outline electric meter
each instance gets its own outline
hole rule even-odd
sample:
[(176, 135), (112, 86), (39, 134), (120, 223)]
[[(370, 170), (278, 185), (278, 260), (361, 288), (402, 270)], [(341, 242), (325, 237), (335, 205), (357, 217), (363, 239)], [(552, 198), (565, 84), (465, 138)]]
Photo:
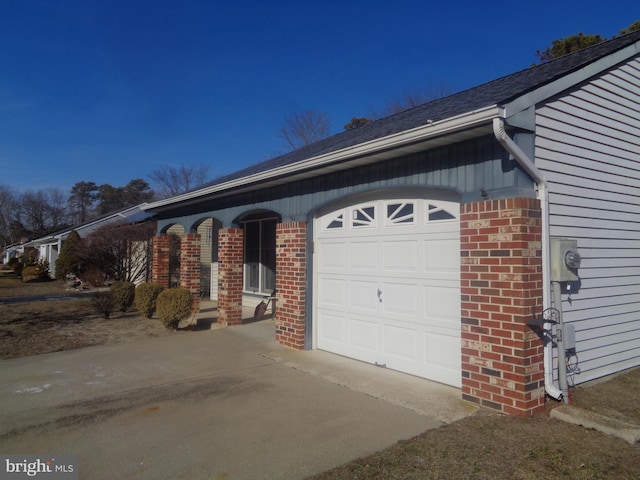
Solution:
[(581, 257), (577, 250), (577, 241), (564, 238), (550, 238), (551, 281), (561, 282), (576, 281), (579, 279), (577, 271), (581, 263)]

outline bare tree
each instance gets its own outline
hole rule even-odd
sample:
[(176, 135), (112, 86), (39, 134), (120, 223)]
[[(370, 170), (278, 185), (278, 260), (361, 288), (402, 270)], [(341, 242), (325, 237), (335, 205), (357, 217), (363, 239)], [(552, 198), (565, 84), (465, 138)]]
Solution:
[(47, 203), (47, 213), (52, 229), (56, 230), (68, 226), (69, 222), (68, 214), (65, 201), (66, 195), (60, 188), (49, 188), (44, 191)]
[(36, 237), (43, 235), (47, 231), (46, 222), (46, 216), (47, 204), (43, 190), (26, 190), (21, 197), (21, 202), (24, 213), (25, 225), (32, 233)]
[(47, 189), (31, 190), (27, 190), (22, 193), (19, 198), (19, 212), (21, 216), (21, 222), (32, 237), (38, 237), (67, 226), (67, 217), (65, 205), (65, 195), (60, 188), (49, 188)]
[(103, 227), (93, 232), (82, 241), (79, 256), (86, 265), (96, 267), (113, 280), (134, 282), (146, 280), (150, 272), (151, 252), (151, 240), (155, 233), (155, 222), (146, 222), (141, 224), (115, 226), (111, 225)]
[(401, 112), (447, 96), (453, 93), (454, 90), (444, 84), (430, 84), (422, 88), (416, 88), (405, 91), (388, 100), (381, 109), (375, 109), (371, 108), (367, 117), (353, 117), (350, 122), (344, 125), (345, 131), (356, 129), (381, 118), (396, 114)]
[(280, 129), (278, 135), (289, 149), (294, 150), (310, 144), (329, 136), (330, 132), (330, 122), (329, 115), (325, 112), (314, 110), (305, 110), (307, 111), (298, 112), (291, 114), (284, 119), (284, 124)]
[(156, 191), (159, 197), (166, 198), (184, 193), (202, 185), (209, 180), (209, 166), (203, 165), (182, 165), (175, 167), (164, 164), (158, 169), (152, 172), (149, 176), (152, 181), (157, 185)]
[(420, 88), (408, 89), (392, 98), (387, 101), (382, 109), (378, 110), (372, 109), (369, 115), (371, 119), (375, 120), (401, 112), (449, 95), (453, 93), (453, 89), (444, 84), (436, 84), (432, 83)]
[(19, 223), (19, 204), (18, 195), (9, 187), (5, 185), (0, 185), (0, 240), (4, 246), (16, 243), (19, 239), (22, 232), (17, 231), (16, 227)]

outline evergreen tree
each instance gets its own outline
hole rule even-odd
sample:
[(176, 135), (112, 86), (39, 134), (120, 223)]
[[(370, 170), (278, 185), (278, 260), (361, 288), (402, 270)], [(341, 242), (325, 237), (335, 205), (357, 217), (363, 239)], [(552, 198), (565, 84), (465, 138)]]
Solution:
[(81, 273), (82, 267), (82, 261), (79, 255), (80, 251), (81, 239), (78, 233), (74, 230), (72, 230), (63, 242), (60, 253), (55, 263), (55, 275), (57, 279), (63, 279), (68, 274), (72, 274), (77, 275)]
[[(609, 39), (598, 34), (592, 34), (586, 35), (581, 32), (564, 38), (557, 39), (552, 41), (552, 45), (544, 50), (537, 50), (536, 55), (539, 59), (539, 63), (544, 63), (554, 59), (600, 43)], [(640, 29), (640, 19), (630, 25), (626, 28), (620, 30), (620, 35), (624, 35)]]

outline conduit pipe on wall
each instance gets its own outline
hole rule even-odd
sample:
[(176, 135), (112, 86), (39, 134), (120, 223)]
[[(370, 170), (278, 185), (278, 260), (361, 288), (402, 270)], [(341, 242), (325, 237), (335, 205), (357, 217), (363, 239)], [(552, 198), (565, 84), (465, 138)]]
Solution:
[[(536, 184), (538, 197), (541, 203), (542, 225), (542, 256), (543, 278), (543, 309), (549, 308), (551, 295), (550, 278), (550, 264), (549, 215), (549, 199), (547, 183), (542, 173), (531, 160), (506, 133), (503, 118), (493, 118), (493, 132), (499, 143), (506, 149), (533, 180)], [(553, 382), (553, 357), (552, 342), (547, 342), (544, 346), (544, 363), (545, 389), (547, 394), (557, 400), (561, 400), (563, 396), (561, 391)], [(551, 324), (545, 323), (544, 328), (549, 331), (553, 328)]]

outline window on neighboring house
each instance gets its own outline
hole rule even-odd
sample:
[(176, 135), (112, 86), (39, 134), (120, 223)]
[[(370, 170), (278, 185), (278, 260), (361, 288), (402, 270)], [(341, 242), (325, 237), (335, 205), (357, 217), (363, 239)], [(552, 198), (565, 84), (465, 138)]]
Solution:
[(276, 251), (276, 228), (277, 220), (273, 218), (243, 221), (244, 231), (244, 290), (259, 293), (270, 295), (275, 289)]

